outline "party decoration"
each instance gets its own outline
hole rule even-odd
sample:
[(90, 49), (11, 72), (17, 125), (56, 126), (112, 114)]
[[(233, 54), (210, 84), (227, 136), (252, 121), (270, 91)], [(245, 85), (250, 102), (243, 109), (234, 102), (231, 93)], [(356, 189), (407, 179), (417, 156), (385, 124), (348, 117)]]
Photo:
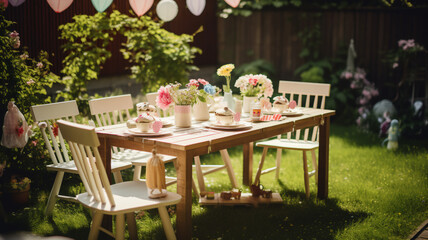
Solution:
[(162, 121), (155, 121), (152, 126), (153, 130), (153, 132), (157, 133), (161, 130), (162, 126), (163, 126)]
[(160, 19), (164, 21), (164, 22), (168, 22), (172, 20), (177, 16), (178, 12), (178, 7), (177, 3), (173, 0), (161, 0), (158, 4), (156, 8), (157, 13)]
[(3, 132), (1, 140), (1, 145), (8, 148), (23, 148), (26, 144), (30, 135), (32, 134), (31, 127), (27, 124), (26, 120), (23, 115), (12, 100), (8, 104), (8, 110), (5, 115), (4, 118)]
[(158, 198), (165, 197), (167, 194), (166, 188), (165, 173), (165, 167), (163, 162), (160, 157), (156, 154), (156, 149), (152, 149), (152, 156), (147, 163), (146, 168), (146, 182), (148, 189), (148, 193), (150, 198)]
[(133, 10), (139, 17), (143, 15), (152, 7), (154, 0), (129, 0), (130, 5)]
[(203, 12), (206, 4), (206, 0), (186, 0), (187, 7), (188, 7), (190, 11), (193, 15), (198, 16)]
[(24, 0), (9, 0), (10, 4), (15, 7), (17, 7), (26, 1)]
[(239, 5), (240, 1), (241, 0), (225, 0), (226, 3), (232, 7), (235, 8)]
[(113, 0), (91, 0), (92, 3), (96, 10), (101, 13), (102, 12), (103, 12), (112, 4)]
[(0, 0), (0, 4), (3, 3), (3, 5), (6, 9), (8, 5), (8, 0)]
[(71, 4), (72, 4), (73, 0), (47, 0), (48, 3), (51, 7), (56, 13), (60, 13), (67, 9)]

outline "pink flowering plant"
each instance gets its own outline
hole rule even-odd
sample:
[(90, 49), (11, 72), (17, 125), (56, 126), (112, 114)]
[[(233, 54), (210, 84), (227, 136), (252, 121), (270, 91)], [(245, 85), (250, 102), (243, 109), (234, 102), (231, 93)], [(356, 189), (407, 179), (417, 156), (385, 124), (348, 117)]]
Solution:
[(341, 77), (343, 79), (350, 81), (350, 88), (355, 90), (359, 95), (357, 98), (358, 112), (357, 125), (361, 126), (365, 120), (369, 117), (371, 107), (370, 103), (373, 98), (379, 95), (379, 93), (374, 84), (367, 80), (366, 76), (366, 72), (362, 68), (357, 68), (354, 72), (346, 71), (342, 72)]
[(242, 96), (253, 97), (271, 97), (273, 93), (273, 87), (272, 82), (266, 75), (260, 74), (255, 75), (251, 74), (247, 74), (247, 75), (242, 76), (237, 79), (234, 86), (240, 89), (241, 94)]
[(218, 94), (221, 90), (217, 87), (212, 85), (207, 81), (204, 79), (192, 79), (190, 80), (189, 81), (188, 86), (194, 86), (198, 88), (197, 95), (197, 99), (201, 102), (206, 102), (212, 100), (214, 96)]
[(185, 88), (179, 88), (183, 85), (179, 83), (169, 84), (165, 86), (161, 86), (158, 91), (158, 95), (156, 101), (157, 106), (164, 110), (168, 108), (173, 104), (178, 105), (191, 105), (195, 104), (197, 99), (198, 92), (197, 80), (193, 81), (191, 80), (186, 86)]

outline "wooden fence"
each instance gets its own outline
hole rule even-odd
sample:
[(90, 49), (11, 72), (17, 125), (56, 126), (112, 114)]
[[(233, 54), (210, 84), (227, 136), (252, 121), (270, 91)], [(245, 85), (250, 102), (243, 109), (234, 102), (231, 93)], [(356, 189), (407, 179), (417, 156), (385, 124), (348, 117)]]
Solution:
[[(81, 14), (94, 15), (96, 11), (90, 0), (75, 0), (70, 7), (63, 12), (58, 14), (51, 9), (46, 0), (28, 0), (18, 7), (12, 7), (10, 3), (5, 13), (7, 19), (17, 23), (10, 30), (16, 30), (20, 33), (21, 41), (21, 45), (28, 47), (31, 56), (35, 56), (41, 49), (53, 54), (49, 59), (53, 64), (53, 71), (58, 74), (62, 66), (62, 59), (65, 57), (60, 46), (64, 43), (58, 39), (59, 33), (57, 28), (61, 25), (72, 21), (72, 16)], [(217, 62), (217, 51), (215, 42), (217, 37), (217, 21), (215, 16), (216, 8), (216, 1), (207, 1), (206, 7), (203, 13), (199, 16), (193, 16), (186, 7), (185, 1), (176, 1), (179, 7), (179, 12), (176, 18), (172, 21), (164, 25), (166, 29), (177, 34), (187, 33), (192, 35), (199, 27), (203, 25), (205, 30), (201, 33), (197, 34), (195, 38), (194, 45), (202, 49), (205, 53), (196, 57), (195, 62), (200, 65), (211, 64)], [(122, 44), (126, 39), (116, 38), (109, 48), (113, 55), (106, 63), (101, 73), (104, 75), (124, 74), (129, 72), (125, 69), (127, 64), (119, 50)], [(129, 13), (131, 9), (128, 0), (114, 0), (113, 4), (108, 8), (107, 12), (111, 12), (114, 8), (122, 13)], [(151, 10), (153, 16), (156, 16), (155, 10), (158, 0), (156, 0)]]
[[(321, 11), (303, 10), (276, 10), (256, 12), (249, 17), (230, 17), (226, 19), (218, 19), (218, 35), (219, 63), (234, 63), (238, 65), (257, 59), (265, 59), (274, 64), (278, 72), (279, 79), (298, 80), (300, 76), (294, 76), (293, 71), (304, 63), (299, 56), (302, 49), (301, 39), (298, 37), (298, 33), (305, 29), (312, 28), (315, 24), (319, 24), (321, 32), (321, 56), (330, 58), (337, 57), (341, 45), (349, 45), (350, 38), (354, 39), (357, 53), (356, 64), (367, 71), (369, 80), (376, 83), (382, 90), (390, 80), (388, 72), (392, 71), (391, 66), (386, 66), (383, 62), (385, 52), (391, 49), (397, 49), (397, 42), (401, 39), (412, 39), (428, 48), (428, 18), (427, 9), (408, 9), (404, 10), (382, 9), (364, 9), (360, 10)], [(342, 61), (346, 62), (346, 56)]]

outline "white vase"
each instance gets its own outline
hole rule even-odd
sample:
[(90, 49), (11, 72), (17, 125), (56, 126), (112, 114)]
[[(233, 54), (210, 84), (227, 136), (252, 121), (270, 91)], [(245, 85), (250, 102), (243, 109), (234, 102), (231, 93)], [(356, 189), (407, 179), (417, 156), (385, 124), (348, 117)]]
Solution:
[(191, 127), (191, 106), (189, 105), (175, 105), (175, 111), (174, 115), (175, 119), (175, 126), (177, 127), (186, 128)]
[(224, 92), (224, 95), (223, 102), (226, 102), (227, 107), (231, 109), (232, 111), (234, 108), (235, 102), (233, 98), (232, 92)]
[(194, 120), (199, 121), (206, 121), (210, 118), (208, 106), (207, 102), (202, 102), (198, 100), (196, 104), (193, 107), (193, 116)]
[(250, 97), (244, 96), (243, 101), (243, 105), (242, 112), (245, 113), (249, 113), (251, 110), (251, 105), (259, 98), (257, 97)]

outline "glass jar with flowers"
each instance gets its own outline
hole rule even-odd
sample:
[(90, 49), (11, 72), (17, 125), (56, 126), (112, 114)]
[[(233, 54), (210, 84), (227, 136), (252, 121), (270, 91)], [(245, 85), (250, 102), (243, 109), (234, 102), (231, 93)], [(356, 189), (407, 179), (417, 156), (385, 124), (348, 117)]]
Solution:
[(209, 120), (209, 107), (208, 105), (212, 103), (213, 99), (213, 96), (219, 92), (221, 90), (214, 86), (213, 86), (207, 81), (204, 79), (191, 79), (188, 85), (193, 85), (197, 87), (198, 88), (197, 95), (197, 100), (195, 104), (193, 106), (193, 116), (196, 121), (205, 121)]
[(234, 109), (234, 100), (232, 94), (231, 87), (230, 89), (231, 73), (234, 68), (235, 68), (234, 64), (226, 64), (217, 69), (217, 75), (220, 76), (224, 76), (226, 79), (226, 85), (223, 85), (224, 96), (224, 100), (223, 101), (227, 103), (227, 105), (230, 109)]
[(179, 82), (174, 84), (169, 84), (165, 86), (161, 86), (158, 91), (158, 95), (156, 101), (157, 106), (164, 110), (165, 110), (172, 104), (174, 104), (175, 118), (175, 127), (191, 127), (191, 108), (196, 102), (198, 92), (198, 88), (194, 85), (187, 84), (186, 88), (180, 89), (181, 85)]
[(271, 97), (273, 93), (273, 88), (272, 81), (264, 75), (260, 74), (255, 75), (250, 74), (239, 77), (235, 83), (235, 87), (239, 88), (242, 96), (243, 96), (243, 112), (246, 113), (250, 112), (252, 103), (261, 97)]

